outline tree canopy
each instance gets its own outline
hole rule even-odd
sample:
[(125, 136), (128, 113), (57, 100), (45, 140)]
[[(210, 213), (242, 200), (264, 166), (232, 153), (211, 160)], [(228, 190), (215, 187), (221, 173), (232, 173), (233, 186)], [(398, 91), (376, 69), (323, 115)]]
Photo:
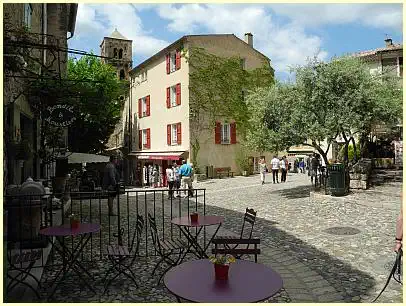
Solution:
[[(346, 147), (352, 141), (354, 145), (357, 137), (362, 141), (370, 133), (373, 126), (381, 121), (387, 124), (395, 123), (399, 119), (402, 109), (402, 92), (396, 85), (396, 80), (379, 77), (371, 77), (368, 66), (359, 59), (350, 57), (334, 58), (329, 64), (315, 60), (310, 60), (306, 65), (295, 68), (296, 82), (292, 84), (277, 84), (273, 87), (255, 90), (248, 98), (248, 105), (251, 113), (257, 115), (250, 118), (247, 139), (251, 147), (258, 150), (282, 150), (297, 145), (305, 145), (313, 147), (323, 156), (324, 160), (328, 165), (327, 154), (333, 141), (339, 136), (344, 139)], [(321, 144), (326, 139), (328, 147), (324, 149)]]
[(128, 85), (126, 81), (121, 81), (117, 78), (115, 69), (111, 66), (102, 62), (98, 57), (91, 56), (84, 56), (77, 60), (70, 58), (68, 64), (68, 79), (81, 81), (76, 85), (77, 97), (74, 102), (76, 113), (76, 120), (69, 128), (69, 149), (74, 152), (93, 153), (101, 151), (105, 149), (108, 138), (114, 130), (116, 124), (119, 122), (121, 109), (124, 101), (124, 97), (128, 91)]

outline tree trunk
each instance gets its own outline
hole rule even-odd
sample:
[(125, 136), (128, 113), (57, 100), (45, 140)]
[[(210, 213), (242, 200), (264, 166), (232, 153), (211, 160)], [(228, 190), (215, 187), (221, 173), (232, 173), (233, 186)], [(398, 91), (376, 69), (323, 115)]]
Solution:
[(353, 159), (353, 160), (354, 165), (357, 161), (358, 160), (357, 155), (356, 145), (354, 137), (351, 137), (351, 139), (353, 147), (354, 152)]
[(198, 139), (196, 138), (191, 141), (192, 149), (192, 161), (194, 165), (194, 168), (197, 174), (198, 173), (200, 172), (200, 166), (198, 163), (198, 156), (200, 149), (200, 143)]

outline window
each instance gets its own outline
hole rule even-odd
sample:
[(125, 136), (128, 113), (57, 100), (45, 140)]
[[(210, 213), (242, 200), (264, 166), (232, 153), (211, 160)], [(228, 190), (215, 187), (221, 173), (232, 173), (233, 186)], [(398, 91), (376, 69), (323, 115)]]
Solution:
[(142, 101), (142, 113), (143, 117), (146, 116), (147, 116), (147, 101), (146, 97), (145, 97), (141, 99)]
[(176, 52), (172, 53), (170, 55), (170, 72), (172, 72), (176, 71)]
[(241, 58), (240, 61), (241, 68), (245, 70), (246, 68), (246, 62), (245, 58)]
[(177, 124), (172, 124), (171, 127), (171, 143), (172, 145), (176, 145), (177, 143)]
[(120, 71), (120, 80), (126, 79), (125, 78), (125, 73), (123, 69), (121, 70)]
[(120, 49), (118, 55), (120, 60), (121, 59), (123, 58), (123, 49)]
[(148, 148), (148, 129), (144, 129), (143, 131), (142, 129), (142, 147), (144, 148)]
[(141, 73), (141, 82), (147, 81), (147, 71), (145, 71)]
[(117, 48), (114, 48), (114, 53), (113, 57), (116, 58), (117, 58)]
[(176, 102), (176, 86), (172, 86), (171, 89), (171, 97), (170, 95), (171, 103), (171, 107), (173, 107), (177, 105)]
[(32, 8), (31, 4), (24, 4), (24, 25), (30, 29), (31, 29), (32, 23)]
[(222, 125), (221, 134), (221, 143), (224, 144), (229, 144), (230, 142), (230, 124), (226, 124), (228, 123)]

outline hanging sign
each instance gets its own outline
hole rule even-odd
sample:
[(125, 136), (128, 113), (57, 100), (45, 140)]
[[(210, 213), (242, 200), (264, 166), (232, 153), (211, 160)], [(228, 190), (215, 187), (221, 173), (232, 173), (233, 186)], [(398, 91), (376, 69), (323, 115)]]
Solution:
[(44, 120), (48, 122), (50, 124), (54, 126), (61, 127), (67, 127), (71, 125), (76, 118), (74, 117), (73, 106), (65, 105), (55, 105), (47, 108), (44, 114)]

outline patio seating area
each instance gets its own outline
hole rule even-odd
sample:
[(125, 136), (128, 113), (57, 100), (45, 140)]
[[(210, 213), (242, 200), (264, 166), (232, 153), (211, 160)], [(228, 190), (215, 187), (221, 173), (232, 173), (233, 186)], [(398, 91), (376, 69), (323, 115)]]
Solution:
[[(118, 216), (108, 216), (106, 199), (96, 199), (72, 200), (71, 207), (64, 215), (72, 214), (79, 216), (80, 222), (75, 228), (65, 220), (63, 225), (49, 226), (42, 228), (39, 235), (46, 235), (53, 247), (48, 257), (42, 259), (43, 265), (31, 265), (31, 269), (43, 269), (39, 284), (31, 293), (24, 295), (26, 302), (175, 302), (179, 300), (166, 287), (163, 278), (174, 267), (201, 259), (206, 260), (213, 250), (212, 238), (226, 236), (231, 239), (239, 239), (237, 243), (245, 243), (240, 238), (251, 238), (253, 223), (251, 218), (247, 237), (243, 237), (244, 228), (238, 233), (248, 216), (235, 222), (240, 224), (238, 229), (234, 229), (233, 238), (230, 238), (230, 230), (222, 227), (224, 216), (209, 215), (206, 210), (204, 190), (195, 190), (195, 197), (183, 199), (167, 199), (164, 191), (156, 190), (130, 193), (118, 196), (115, 202), (115, 207), (119, 202)], [(286, 291), (278, 287), (266, 301), (286, 301)], [(259, 252), (247, 252), (240, 260), (250, 260), (255, 265)], [(235, 248), (227, 246), (234, 244), (232, 240), (228, 240), (223, 252), (238, 255)], [(7, 302), (22, 302), (20, 294), (9, 294)], [(189, 217), (192, 212), (198, 212), (200, 220), (191, 222)]]

